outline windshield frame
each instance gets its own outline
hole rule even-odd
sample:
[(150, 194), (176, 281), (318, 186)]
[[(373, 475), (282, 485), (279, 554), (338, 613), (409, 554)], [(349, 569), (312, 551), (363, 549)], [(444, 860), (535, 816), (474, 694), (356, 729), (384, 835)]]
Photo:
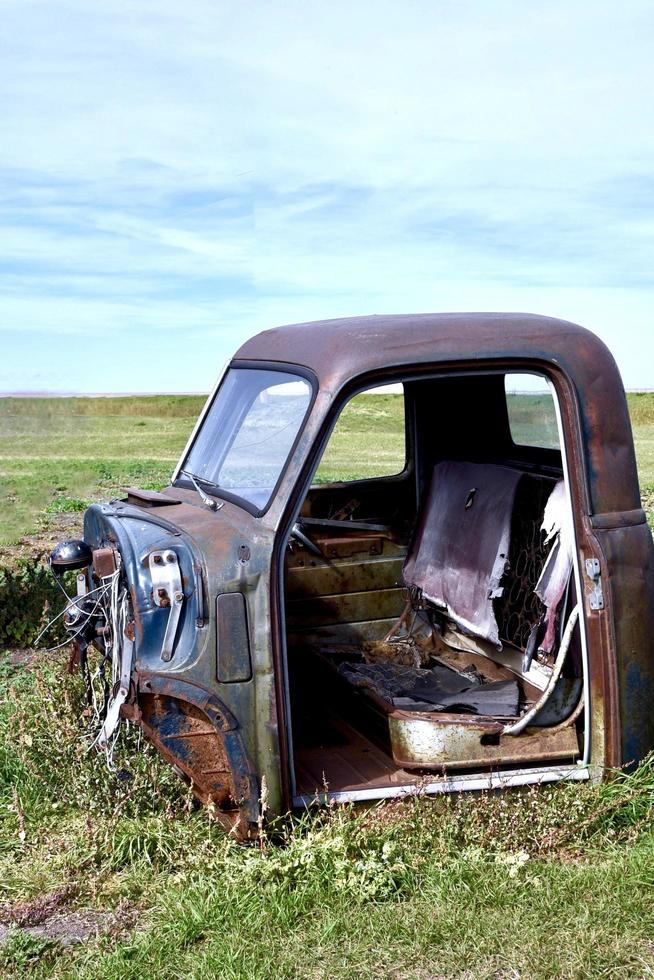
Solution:
[(217, 398), (227, 378), (232, 370), (255, 370), (297, 375), (301, 379), (307, 381), (311, 390), (307, 406), (294, 440), (264, 507), (260, 508), (247, 499), (224, 488), (203, 484), (203, 488), (208, 495), (234, 503), (256, 518), (263, 517), (270, 508), (276, 499), (279, 488), (285, 477), (290, 461), (294, 455), (317, 397), (319, 384), (316, 375), (307, 367), (289, 362), (245, 360), (234, 359), (228, 362), (219, 378), (218, 382), (202, 410), (195, 427), (170, 480), (172, 485), (195, 490), (191, 480), (182, 473), (203, 427), (210, 415)]

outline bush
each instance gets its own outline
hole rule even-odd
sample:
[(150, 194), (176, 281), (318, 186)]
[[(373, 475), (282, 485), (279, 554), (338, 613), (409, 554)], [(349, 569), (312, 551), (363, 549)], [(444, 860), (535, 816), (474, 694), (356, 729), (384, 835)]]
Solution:
[[(65, 601), (49, 569), (42, 556), (17, 559), (12, 567), (0, 567), (0, 645), (28, 646), (34, 643), (35, 638), (51, 617), (62, 609)], [(47, 635), (47, 644), (54, 645), (62, 639), (64, 634), (61, 624), (57, 624)]]

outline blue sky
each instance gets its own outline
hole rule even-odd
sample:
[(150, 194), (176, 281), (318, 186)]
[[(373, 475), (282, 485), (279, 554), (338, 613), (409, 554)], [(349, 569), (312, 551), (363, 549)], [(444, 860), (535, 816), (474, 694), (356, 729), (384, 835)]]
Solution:
[(0, 42), (0, 342), (0, 390), (206, 391), (223, 363), (248, 335), (279, 323), (367, 313), (456, 310), (521, 310), (565, 317), (595, 329), (616, 353), (627, 387), (654, 387), (654, 5), (650, 2), (495, 0), (235, 2), (216, 0), (92, 0), (3, 0)]

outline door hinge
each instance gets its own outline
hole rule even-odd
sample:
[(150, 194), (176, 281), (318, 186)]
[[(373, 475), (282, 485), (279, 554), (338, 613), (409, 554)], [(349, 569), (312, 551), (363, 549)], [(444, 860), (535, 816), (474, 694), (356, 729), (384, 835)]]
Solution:
[(586, 559), (585, 565), (587, 575), (593, 584), (593, 588), (589, 594), (589, 603), (591, 611), (600, 611), (604, 609), (605, 603), (601, 579), (601, 568), (599, 560), (596, 558)]
[(160, 656), (162, 661), (169, 662), (173, 657), (175, 639), (184, 601), (184, 593), (176, 551), (169, 549), (164, 551), (156, 551), (151, 553), (148, 560), (153, 589), (153, 600), (155, 605), (169, 610)]

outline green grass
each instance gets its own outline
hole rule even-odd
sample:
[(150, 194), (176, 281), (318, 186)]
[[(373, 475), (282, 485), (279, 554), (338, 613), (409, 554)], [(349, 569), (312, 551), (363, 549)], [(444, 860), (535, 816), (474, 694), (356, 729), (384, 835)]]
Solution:
[[(152, 396), (144, 397), (32, 399), (0, 399), (0, 549), (14, 546), (23, 539), (62, 525), (58, 516), (79, 514), (89, 501), (106, 498), (132, 485), (155, 489), (166, 485), (203, 404), (203, 398), (194, 396)], [(357, 396), (346, 408), (335, 429), (316, 477), (319, 482), (385, 475), (399, 472), (405, 463), (404, 426), (400, 399), (392, 395)], [(643, 494), (652, 518), (654, 503), (654, 394), (629, 395), (629, 400)], [(530, 432), (529, 412), (517, 411), (517, 425)], [(526, 396), (524, 402), (541, 418), (537, 397)]]
[(392, 395), (358, 395), (346, 405), (333, 430), (315, 476), (315, 482), (321, 483), (339, 480), (361, 479), (400, 473), (404, 469), (406, 457), (404, 412), (402, 398)]
[(647, 510), (650, 526), (654, 529), (654, 394), (629, 394), (628, 399), (632, 422), (641, 487), (644, 503)]
[[(88, 753), (80, 683), (65, 672), (66, 653), (38, 654), (31, 666), (14, 667), (7, 651), (0, 658), (0, 923), (40, 895), (63, 894), (62, 909), (111, 909), (118, 915), (114, 932), (66, 950), (17, 931), (0, 951), (0, 976), (75, 978), (372, 978), (458, 978), (644, 977), (654, 973), (654, 762), (648, 760), (637, 773), (610, 784), (545, 787), (521, 792), (437, 800), (418, 798), (361, 812), (330, 808), (284, 822), (261, 847), (241, 848), (223, 835), (206, 810), (197, 810), (170, 768), (139, 742), (136, 730), (124, 728), (111, 772), (100, 757)], [(186, 440), (203, 400), (191, 398), (0, 400), (0, 540), (9, 553), (21, 537), (34, 535), (34, 546), (62, 527), (74, 527), (87, 501), (105, 497), (128, 485), (163, 486)], [(403, 425), (394, 396), (370, 396), (351, 405), (318, 474), (324, 479), (397, 472), (403, 461)], [(629, 396), (639, 467), (650, 519), (654, 509), (654, 396)]]
[(79, 512), (89, 501), (106, 498), (132, 484), (151, 489), (166, 485), (204, 402), (200, 397), (154, 396), (140, 398), (0, 399), (0, 547), (15, 545), (21, 537), (38, 534), (54, 524), (53, 515)]
[(0, 665), (7, 696), (0, 707), (0, 915), (20, 914), (38, 896), (60, 894), (62, 911), (91, 908), (115, 910), (118, 920), (116, 932), (67, 950), (16, 934), (0, 952), (0, 975), (70, 978), (226, 978), (527, 977), (646, 976), (654, 969), (654, 833), (654, 760), (612, 784), (533, 788), (519, 793), (411, 800), (378, 806), (365, 812), (331, 807), (279, 824), (275, 839), (250, 848), (239, 847), (219, 830), (206, 810), (196, 810), (168, 767), (149, 751), (137, 751), (135, 732), (126, 731), (116, 753), (114, 774), (85, 749), (81, 684), (64, 672), (65, 654), (52, 657), (40, 655), (28, 669), (11, 668), (6, 657)]

